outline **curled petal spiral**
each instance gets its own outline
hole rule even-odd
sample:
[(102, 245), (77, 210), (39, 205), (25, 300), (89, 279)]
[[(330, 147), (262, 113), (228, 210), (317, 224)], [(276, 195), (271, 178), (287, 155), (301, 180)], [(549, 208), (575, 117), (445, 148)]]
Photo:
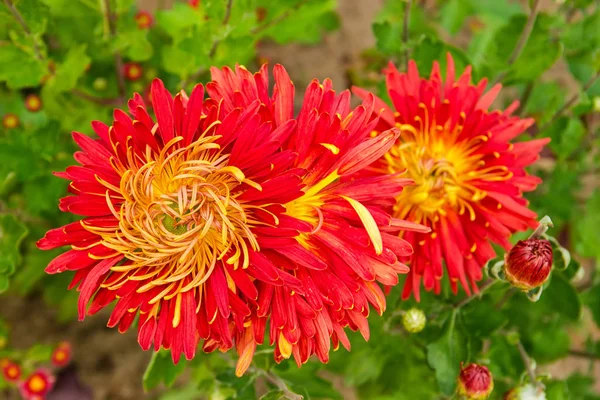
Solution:
[(392, 218), (384, 209), (391, 206), (408, 181), (384, 174), (361, 179), (359, 172), (388, 152), (400, 132), (394, 128), (373, 139), (369, 133), (378, 122), (372, 97), (351, 111), (348, 91), (336, 96), (329, 81), (312, 83), (299, 116), (293, 117), (293, 85), (282, 66), (274, 67), (274, 92), (269, 94), (269, 76), (266, 66), (254, 75), (242, 67), (212, 70), (214, 80), (205, 87), (197, 85), (189, 97), (182, 91), (173, 97), (158, 79), (151, 86), (152, 118), (142, 97), (137, 94), (128, 102), (129, 113), (115, 109), (113, 125), (92, 122), (98, 140), (79, 133), (72, 134), (81, 150), (74, 155), (78, 164), (56, 175), (69, 180), (71, 195), (59, 201), (61, 210), (83, 216), (81, 220), (48, 232), (37, 244), (42, 250), (70, 245), (70, 249), (53, 260), (46, 269), (47, 273), (75, 272), (71, 286), (80, 290), (79, 319), (115, 303), (108, 325), (124, 332), (137, 320), (138, 340), (143, 349), (170, 349), (174, 362), (193, 358), (199, 343), (204, 351), (236, 349), (239, 356), (237, 371), (239, 376), (248, 368), (257, 345), (264, 343), (266, 330), (277, 361), (293, 356), (300, 366), (314, 353), (323, 361), (328, 360), (331, 344), (349, 346), (344, 328), (359, 330), (368, 338), (367, 319), (370, 307), (381, 313), (386, 304), (379, 284), (394, 285), (408, 269), (398, 260), (411, 254), (412, 246), (397, 235), (400, 230), (428, 231), (426, 227)]
[[(415, 185), (409, 186), (398, 196), (392, 210), (392, 216), (431, 227), (430, 233), (412, 232), (402, 233), (402, 237), (414, 245), (414, 253), (409, 260), (411, 268), (404, 286), (403, 298), (408, 298), (412, 293), (418, 301), (421, 286), (439, 293), (445, 265), (452, 289), (456, 294), (459, 282), (467, 294), (478, 290), (476, 284), (482, 277), (482, 266), (495, 255), (492, 242), (510, 250), (509, 236), (515, 232), (537, 227), (536, 214), (528, 208), (522, 193), (534, 190), (541, 180), (526, 173), (525, 168), (534, 162), (549, 139), (512, 142), (534, 123), (533, 119), (524, 119), (511, 115), (518, 106), (516, 101), (504, 110), (489, 110), (501, 87), (498, 83), (486, 92), (487, 79), (472, 85), (470, 66), (457, 78), (453, 58), (448, 54), (445, 78), (441, 76), (439, 64), (435, 61), (429, 79), (420, 77), (415, 62), (410, 60), (407, 73), (400, 73), (392, 63), (384, 72), (388, 92), (393, 108), (380, 99), (375, 100), (376, 112), (381, 114), (380, 122), (373, 133), (376, 137), (391, 127), (397, 127), (400, 131), (399, 139), (381, 159), (371, 167), (372, 172), (394, 174), (405, 171), (405, 176), (414, 180)], [(354, 88), (355, 94), (366, 99), (372, 95), (362, 89)]]

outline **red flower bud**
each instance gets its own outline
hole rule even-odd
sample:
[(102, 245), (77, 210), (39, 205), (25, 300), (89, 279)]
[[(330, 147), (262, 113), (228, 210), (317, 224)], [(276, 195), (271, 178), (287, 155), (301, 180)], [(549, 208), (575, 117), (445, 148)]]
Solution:
[(457, 394), (468, 400), (483, 400), (487, 399), (493, 390), (494, 386), (493, 379), (491, 374), (487, 367), (472, 363), (463, 368), (461, 363), (461, 370), (458, 379), (457, 390)]
[(193, 8), (198, 8), (199, 4), (200, 4), (200, 0), (188, 0), (188, 4)]
[(36, 112), (42, 109), (42, 101), (40, 97), (36, 94), (30, 94), (24, 99), (25, 107), (31, 112)]
[(139, 11), (135, 16), (135, 20), (138, 28), (141, 29), (147, 29), (151, 27), (153, 23), (153, 15), (146, 11)]
[(523, 241), (519, 241), (505, 256), (505, 264), (504, 268), (507, 280), (514, 286), (522, 290), (527, 291), (535, 288), (543, 284), (547, 279), (551, 271), (553, 260), (553, 254), (551, 245), (548, 240), (538, 239), (530, 239)]
[(124, 76), (127, 80), (134, 81), (135, 81), (141, 78), (143, 74), (143, 69), (141, 65), (137, 63), (133, 62), (129, 62), (124, 64), (123, 68), (123, 72)]

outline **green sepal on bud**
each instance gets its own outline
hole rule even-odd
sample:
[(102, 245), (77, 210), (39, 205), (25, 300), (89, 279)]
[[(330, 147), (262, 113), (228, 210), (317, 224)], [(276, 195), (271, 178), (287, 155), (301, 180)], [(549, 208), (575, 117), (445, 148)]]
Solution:
[(528, 383), (512, 389), (503, 395), (503, 400), (547, 400), (543, 385), (536, 385)]
[(402, 323), (405, 330), (410, 333), (416, 333), (420, 332), (425, 328), (427, 320), (425, 313), (421, 309), (415, 308), (411, 308), (405, 312), (402, 316)]

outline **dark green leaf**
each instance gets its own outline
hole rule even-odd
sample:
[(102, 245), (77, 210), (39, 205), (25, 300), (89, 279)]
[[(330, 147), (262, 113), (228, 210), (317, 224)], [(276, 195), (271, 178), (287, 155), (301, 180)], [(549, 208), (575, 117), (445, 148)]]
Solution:
[(148, 391), (158, 386), (161, 382), (165, 384), (165, 386), (170, 387), (181, 373), (185, 370), (187, 364), (183, 361), (180, 361), (177, 365), (173, 364), (171, 357), (171, 352), (162, 350), (164, 351), (154, 352), (143, 376), (143, 384), (144, 390)]
[(456, 385), (456, 380), (460, 370), (460, 363), (464, 361), (467, 355), (466, 350), (466, 339), (457, 326), (456, 321), (457, 312), (455, 312), (447, 324), (441, 337), (427, 346), (427, 359), (429, 364), (435, 371), (438, 383), (443, 393), (449, 395), (453, 393)]
[(21, 264), (22, 259), (20, 250), (19, 248), (21, 243), (28, 233), (27, 229), (22, 223), (18, 221), (14, 215), (8, 214), (0, 214), (0, 254), (2, 255), (0, 258), (0, 274), (8, 275), (12, 274), (17, 266)]
[(577, 321), (580, 318), (582, 305), (581, 300), (576, 290), (572, 285), (565, 277), (562, 271), (554, 270), (552, 274), (550, 285), (544, 290), (544, 294), (541, 298), (540, 302), (550, 307), (560, 314), (573, 321)]

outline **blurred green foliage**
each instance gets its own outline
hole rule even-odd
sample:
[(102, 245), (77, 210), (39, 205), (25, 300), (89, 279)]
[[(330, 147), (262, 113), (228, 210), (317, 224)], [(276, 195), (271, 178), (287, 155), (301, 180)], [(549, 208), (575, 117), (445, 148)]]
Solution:
[[(534, 211), (552, 216), (555, 226), (553, 233), (572, 253), (575, 260), (565, 271), (556, 271), (536, 304), (503, 283), (495, 284), (480, 297), (460, 305), (463, 299), (449, 295), (446, 281), (442, 296), (424, 295), (421, 303), (399, 300), (399, 289), (392, 290), (385, 316), (370, 316), (371, 336), (369, 343), (351, 333), (352, 351), (334, 351), (329, 364), (310, 363), (299, 369), (290, 360), (276, 366), (269, 348), (259, 348), (253, 366), (243, 378), (236, 378), (228, 354), (199, 354), (193, 361), (175, 366), (162, 352), (155, 353), (143, 379), (143, 388), (160, 394), (162, 400), (208, 398), (254, 399), (257, 387), (264, 399), (278, 399), (296, 393), (308, 398), (344, 399), (349, 390), (366, 399), (444, 399), (452, 396), (461, 362), (479, 362), (491, 368), (497, 386), (491, 398), (500, 399), (503, 393), (528, 379), (524, 360), (517, 347), (521, 344), (543, 377), (542, 366), (565, 357), (572, 351), (571, 332), (589, 335), (583, 352), (588, 359), (600, 359), (600, 345), (584, 328), (587, 314), (600, 327), (600, 280), (596, 271), (600, 256), (600, 214), (598, 113), (600, 105), (600, 5), (594, 0), (560, 0), (541, 10), (537, 1), (481, 0), (406, 1), (386, 0), (372, 25), (377, 47), (364, 53), (365, 64), (349, 71), (352, 83), (383, 92), (379, 71), (390, 59), (402, 68), (409, 57), (416, 61), (422, 74), (428, 74), (435, 59), (445, 66), (445, 53), (451, 52), (459, 70), (472, 64), (474, 80), (485, 78), (508, 87), (499, 107), (518, 97), (522, 102), (518, 114), (536, 119), (530, 135), (553, 139), (534, 172), (545, 181), (529, 198)], [(0, 293), (9, 289), (20, 296), (38, 292), (59, 310), (59, 319), (73, 319), (75, 293), (65, 294), (66, 276), (46, 276), (42, 269), (57, 253), (41, 253), (34, 244), (48, 229), (71, 221), (55, 206), (66, 190), (67, 183), (50, 175), (72, 163), (71, 131), (91, 132), (89, 122), (96, 119), (110, 122), (112, 107), (122, 106), (134, 90), (146, 95), (150, 79), (159, 75), (171, 90), (190, 89), (197, 81), (206, 81), (211, 65), (258, 64), (257, 45), (265, 40), (284, 45), (291, 41), (316, 45), (326, 32), (339, 28), (335, 0), (210, 0), (175, 3), (172, 8), (155, 11), (149, 27), (139, 27), (135, 17), (139, 11), (132, 0), (4, 0), (0, 8), (0, 144)], [(593, 368), (586, 375), (577, 373), (565, 378), (544, 377), (547, 399), (600, 399), (594, 389)], [(411, 307), (422, 308), (430, 319), (424, 331), (410, 335), (402, 329), (399, 315)], [(125, 65), (135, 65), (141, 72), (139, 78), (125, 73)], [(552, 68), (563, 64), (569, 76), (557, 77)], [(42, 103), (38, 110), (25, 100), (32, 94)], [(578, 260), (585, 263), (588, 273), (582, 282)], [(155, 389), (174, 385), (170, 391)]]

